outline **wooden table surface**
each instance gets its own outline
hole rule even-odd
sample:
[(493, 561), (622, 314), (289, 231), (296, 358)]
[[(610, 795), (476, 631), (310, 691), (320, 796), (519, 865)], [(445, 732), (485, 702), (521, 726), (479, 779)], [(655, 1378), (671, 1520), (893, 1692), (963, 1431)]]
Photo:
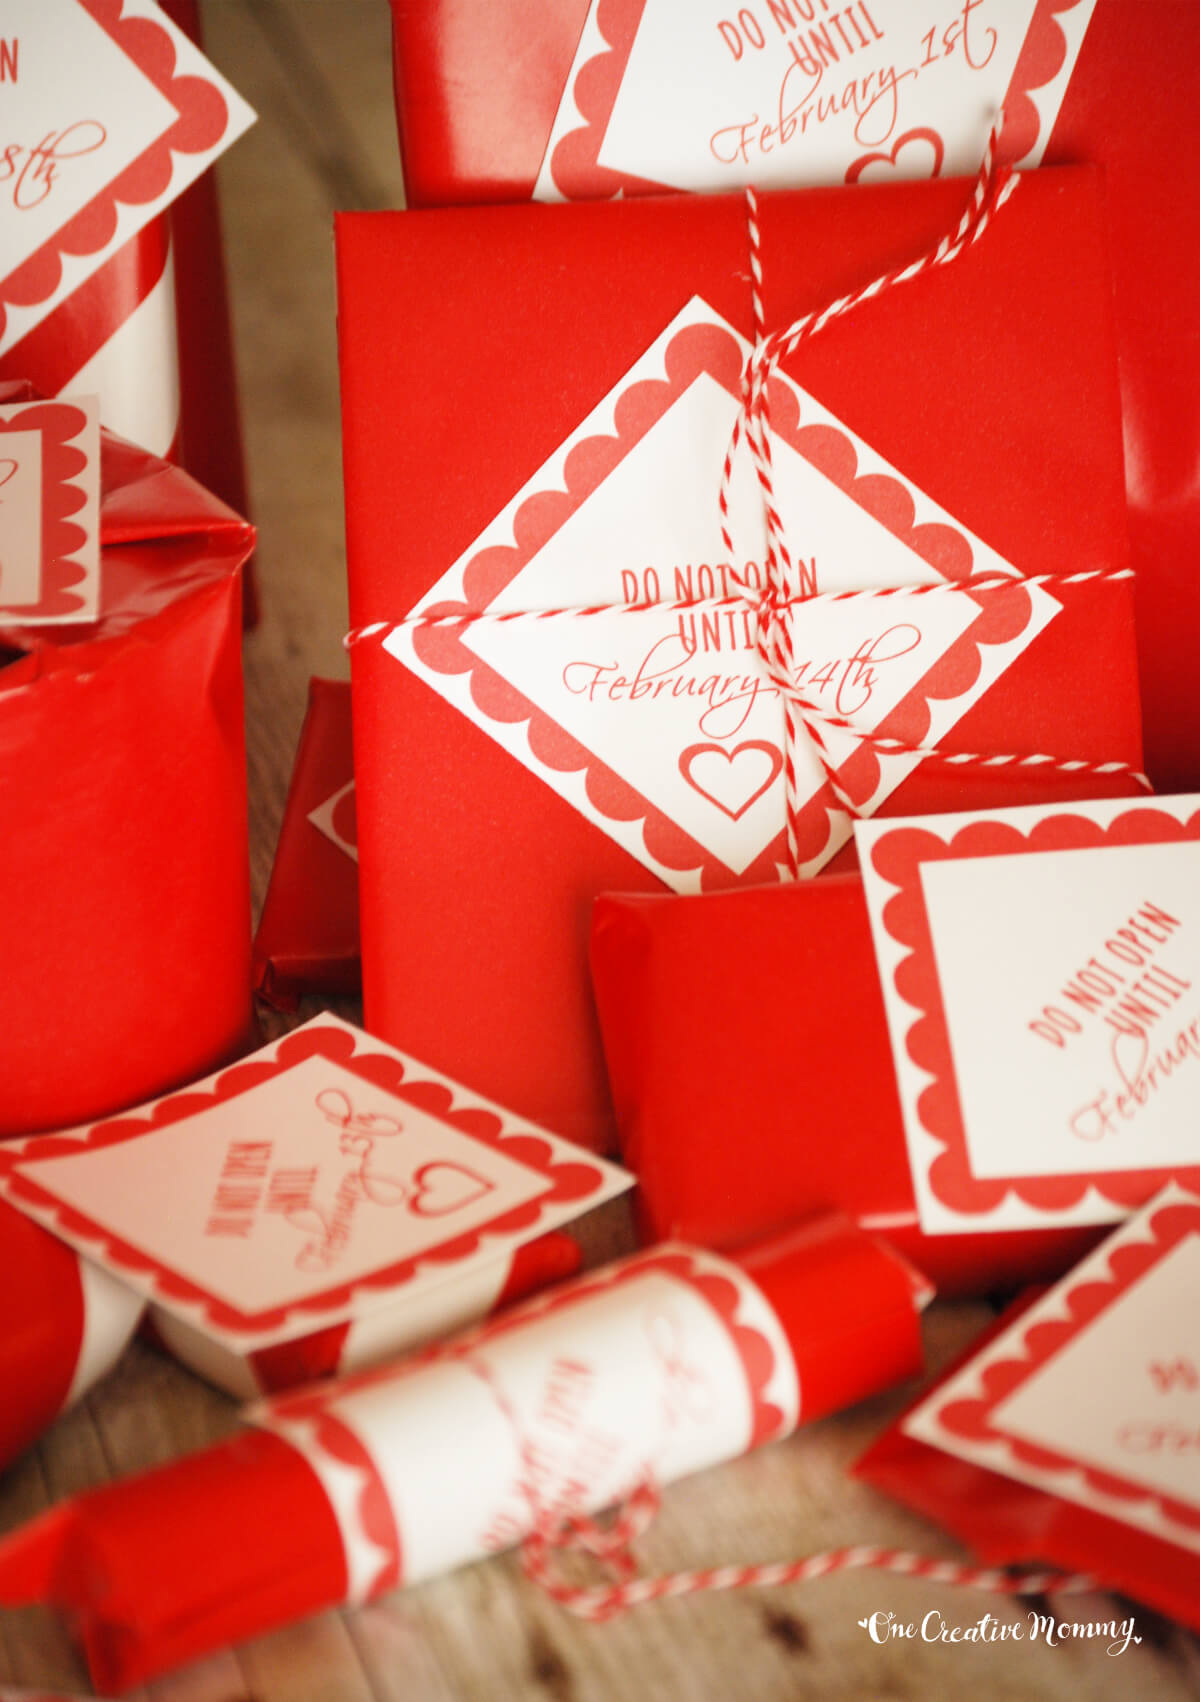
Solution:
[[(1065, 1699), (1085, 1692), (1095, 1701), (1200, 1696), (1200, 1643), (1150, 1613), (1134, 1610), (1142, 1644), (1112, 1658), (1101, 1643), (875, 1646), (857, 1622), (880, 1608), (912, 1621), (935, 1607), (952, 1623), (971, 1624), (984, 1610), (1015, 1620), (1021, 1606), (985, 1595), (870, 1574), (847, 1574), (788, 1589), (696, 1598), (644, 1608), (598, 1628), (573, 1621), (527, 1583), (511, 1557), (489, 1561), (351, 1613), (332, 1612), (214, 1657), (138, 1693), (165, 1702), (777, 1702), (805, 1698), (903, 1702), (910, 1698)], [(256, 907), (262, 903), (310, 674), (345, 675), (340, 641), (346, 621), (330, 212), (400, 204), (385, 0), (206, 0), (209, 53), (260, 113), (260, 123), (220, 167), (259, 558), (264, 622), (245, 647), (252, 870)], [(903, 1403), (907, 1390), (809, 1428), (791, 1440), (672, 1488), (642, 1551), (648, 1569), (787, 1559), (830, 1546), (882, 1542), (952, 1557), (959, 1551), (935, 1529), (846, 1478), (845, 1470)], [(232, 1402), (138, 1344), (113, 1375), (0, 1480), (0, 1530), (9, 1528), (61, 1496), (159, 1462), (228, 1434), (237, 1421)], [(0, 1685), (86, 1695), (86, 1672), (65, 1631), (48, 1613), (0, 1613)], [(984, 1306), (934, 1306), (928, 1319), (930, 1366), (944, 1362), (992, 1315)], [(1108, 1597), (1060, 1597), (1058, 1613), (1066, 1619), (1106, 1619), (1132, 1611)], [(613, 1210), (592, 1236), (599, 1244), (627, 1233)]]

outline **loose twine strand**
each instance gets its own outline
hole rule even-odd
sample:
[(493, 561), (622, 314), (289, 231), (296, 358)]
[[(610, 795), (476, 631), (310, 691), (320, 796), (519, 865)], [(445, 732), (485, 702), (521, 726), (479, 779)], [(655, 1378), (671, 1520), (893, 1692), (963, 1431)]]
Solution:
[[(783, 760), (787, 863), (782, 873), (795, 880), (801, 871), (798, 825), (802, 802), (797, 754), (803, 728), (834, 800), (854, 820), (864, 811), (842, 784), (829, 743), (830, 733), (847, 733), (879, 754), (939, 759), (954, 766), (1042, 769), (1068, 775), (1125, 776), (1149, 793), (1149, 778), (1126, 762), (1064, 759), (1048, 753), (946, 752), (938, 746), (869, 733), (851, 718), (828, 712), (795, 683), (795, 615), (800, 606), (853, 600), (1051, 589), (1132, 577), (1130, 569), (1099, 569), (1021, 578), (989, 574), (923, 585), (808, 593), (800, 590), (776, 499), (770, 420), (771, 379), (802, 342), (868, 301), (962, 257), (975, 246), (1020, 181), (1010, 166), (997, 163), (998, 125), (991, 131), (971, 196), (955, 230), (914, 261), (881, 274), (866, 285), (772, 333), (766, 333), (761, 234), (756, 191), (747, 187), (746, 198), (754, 345), (743, 369), (740, 404), (724, 459), (718, 498), (722, 545), (730, 561), (723, 579), (734, 586), (736, 595), (643, 603), (611, 603), (537, 610), (414, 612), (402, 620), (370, 623), (345, 635), (346, 648), (405, 629), (459, 628), (480, 623), (549, 621), (652, 611), (658, 614), (749, 606), (756, 654), (771, 685), (779, 692), (784, 712)], [(752, 458), (766, 523), (765, 587), (753, 586), (731, 565), (738, 560), (731, 531), (730, 492), (736, 453), (743, 439)]]
[[(788, 1562), (729, 1565), (642, 1576), (632, 1546), (651, 1526), (661, 1506), (661, 1491), (649, 1468), (604, 1521), (573, 1509), (551, 1506), (540, 1487), (547, 1480), (517, 1412), (491, 1367), (473, 1354), (463, 1354), (461, 1363), (483, 1383), (512, 1433), (519, 1461), (517, 1489), (527, 1508), (530, 1528), (520, 1547), (523, 1572), (553, 1600), (579, 1618), (601, 1623), (647, 1603), (695, 1594), (790, 1585), (849, 1570), (873, 1570), (1008, 1596), (1080, 1593), (1098, 1587), (1090, 1576), (1057, 1570), (1015, 1572), (930, 1558), (906, 1550), (864, 1545), (828, 1550)], [(582, 1558), (598, 1567), (605, 1581), (597, 1585), (581, 1585), (568, 1576), (563, 1563), (569, 1557)]]

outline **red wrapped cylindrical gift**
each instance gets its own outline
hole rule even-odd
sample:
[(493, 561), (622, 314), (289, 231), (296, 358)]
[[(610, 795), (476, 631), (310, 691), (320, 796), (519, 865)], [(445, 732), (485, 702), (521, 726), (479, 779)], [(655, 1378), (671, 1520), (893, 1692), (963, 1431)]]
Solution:
[(254, 984), (261, 997), (281, 1009), (294, 1009), (302, 993), (356, 994), (360, 984), (357, 848), (350, 684), (315, 678), (310, 681), (308, 705), (298, 747), (270, 882), (254, 946)]
[(6, 1203), (0, 1202), (0, 1250), (5, 1272), (0, 1301), (0, 1469), (13, 1459), (115, 1363), (144, 1309), (140, 1297)]
[[(360, 1600), (509, 1546), (534, 1529), (601, 1507), (651, 1475), (663, 1483), (789, 1433), (796, 1424), (911, 1375), (920, 1365), (920, 1278), (891, 1252), (842, 1223), (827, 1221), (727, 1260), (680, 1247), (661, 1248), (591, 1274), (426, 1355), (272, 1403), (256, 1416), (269, 1429), (66, 1503), (0, 1543), (0, 1602), (51, 1601), (75, 1614), (98, 1686), (123, 1687), (226, 1642), (244, 1638), (337, 1601)], [(348, 1464), (361, 1475), (362, 1494), (341, 1494)]]
[(0, 1136), (63, 1127), (138, 1101), (210, 1068), (238, 1049), (250, 1034), (248, 884), (241, 664), (241, 567), (251, 548), (254, 530), (184, 473), (119, 439), (102, 434), (100, 613), (92, 624), (5, 628), (0, 636), (7, 665), (0, 668), (0, 772), (8, 829), (0, 841), (0, 876), (12, 920), (0, 1001)]

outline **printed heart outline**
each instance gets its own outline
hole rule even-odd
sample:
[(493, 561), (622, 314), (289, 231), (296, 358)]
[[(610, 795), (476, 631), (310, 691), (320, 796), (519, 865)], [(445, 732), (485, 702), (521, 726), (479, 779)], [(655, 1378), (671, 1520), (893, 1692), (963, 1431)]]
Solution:
[[(747, 740), (730, 749), (716, 743), (700, 743), (689, 746), (680, 755), (678, 766), (683, 779), (701, 796), (733, 821), (737, 822), (773, 784), (783, 767), (783, 756), (779, 747), (767, 740)], [(737, 809), (732, 809), (704, 787), (691, 772), (692, 765), (701, 755), (714, 754), (721, 756), (732, 766), (742, 752), (755, 750), (768, 754), (771, 760), (771, 768), (767, 777)]]
[(844, 181), (848, 184), (857, 183), (864, 171), (873, 164), (888, 164), (895, 168), (898, 163), (898, 156), (905, 146), (912, 142), (925, 142), (932, 146), (934, 154), (934, 166), (929, 178), (939, 178), (944, 160), (944, 144), (940, 133), (930, 127), (917, 127), (907, 131), (896, 139), (890, 153), (880, 151), (862, 155), (847, 168)]
[[(445, 1217), (476, 1203), (488, 1193), (495, 1191), (496, 1184), (467, 1167), (448, 1160), (432, 1160), (419, 1167), (413, 1174), (413, 1186), (407, 1209), (415, 1215), (428, 1218)], [(422, 1201), (431, 1196), (436, 1197), (446, 1187), (455, 1188), (454, 1182), (439, 1182), (426, 1180), (435, 1172), (444, 1176), (449, 1173), (468, 1179), (474, 1186), (453, 1196), (449, 1204), (422, 1205)]]

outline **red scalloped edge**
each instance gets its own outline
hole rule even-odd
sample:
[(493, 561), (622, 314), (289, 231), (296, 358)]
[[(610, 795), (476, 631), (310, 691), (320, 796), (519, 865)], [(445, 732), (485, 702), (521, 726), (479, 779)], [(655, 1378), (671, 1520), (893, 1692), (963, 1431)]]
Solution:
[(177, 120), (41, 246), (0, 280), (0, 335), (7, 325), (6, 307), (32, 307), (48, 299), (60, 287), (64, 257), (97, 254), (109, 246), (116, 234), (120, 205), (143, 205), (157, 200), (169, 190), (175, 168), (173, 154), (200, 154), (216, 148), (229, 123), (229, 111), (223, 94), (214, 84), (192, 75), (175, 76), (175, 44), (164, 25), (146, 17), (122, 17), (123, 0), (77, 0), (79, 4), (175, 109)]
[[(573, 95), (584, 124), (561, 138), (550, 156), (550, 174), (557, 190), (568, 200), (606, 199), (621, 194), (655, 193), (671, 187), (601, 166), (598, 157), (609, 126), (645, 6), (645, 0), (598, 0), (595, 22), (607, 46), (580, 66), (574, 76)], [(1083, 0), (1038, 0), (1002, 103), (1003, 123), (998, 148), (1001, 162), (1018, 162), (1037, 145), (1041, 122), (1032, 93), (1050, 83), (1062, 68), (1068, 46), (1058, 16), (1074, 9)], [(890, 155), (893, 162), (901, 146), (917, 136), (934, 144), (935, 177), (940, 173), (943, 139), (934, 131), (922, 127), (897, 138)], [(885, 156), (866, 153), (847, 167), (844, 182), (855, 183), (868, 162)]]
[(1059, 15), (1073, 10), (1083, 0), (1039, 0), (1003, 101), (1003, 123), (998, 143), (998, 157), (1002, 163), (1015, 163), (1025, 158), (1039, 140), (1040, 118), (1032, 93), (1048, 84), (1061, 70), (1067, 51), (1066, 37), (1059, 22)]
[(1200, 1235), (1200, 1203), (1170, 1202), (1151, 1214), (1146, 1228), (1151, 1239), (1128, 1240), (1108, 1255), (1109, 1276), (1093, 1275), (1059, 1292), (1058, 1301), (1069, 1312), (1069, 1317), (1035, 1320), (1022, 1330), (1019, 1345), (1012, 1355), (992, 1361), (981, 1374), (984, 1394), (976, 1400), (957, 1398), (938, 1409), (937, 1419), (948, 1431), (976, 1445), (1001, 1442), (1014, 1459), (1042, 1471), (1080, 1473), (1089, 1487), (1104, 1496), (1153, 1504), (1167, 1522), (1180, 1526), (1193, 1537), (1200, 1529), (1200, 1508), (1072, 1458), (1024, 1441), (998, 1427), (993, 1421), (994, 1409), (1069, 1344), (1085, 1332), (1104, 1311), (1132, 1287), (1188, 1235)]
[(641, 1255), (558, 1288), (483, 1324), (448, 1343), (436, 1343), (405, 1359), (401, 1368), (385, 1365), (352, 1373), (328, 1388), (314, 1388), (273, 1400), (255, 1421), (272, 1428), (276, 1421), (311, 1423), (314, 1445), (365, 1474), (359, 1497), (360, 1534), (386, 1550), (388, 1557), (367, 1591), (372, 1596), (403, 1583), (401, 1538), (379, 1470), (349, 1423), (328, 1409), (333, 1402), (393, 1380), (402, 1382), (419, 1368), (441, 1360), (467, 1358), (483, 1340), (493, 1340), (523, 1326), (530, 1318), (548, 1316), (595, 1294), (624, 1284), (651, 1272), (660, 1272), (689, 1286), (709, 1304), (726, 1330), (745, 1372), (752, 1417), (747, 1451), (786, 1434), (788, 1418), (766, 1394), (777, 1363), (775, 1350), (762, 1332), (738, 1319), (744, 1290), (754, 1291), (753, 1281), (714, 1255), (672, 1249)]
[(573, 94), (584, 125), (560, 138), (550, 157), (550, 175), (558, 191), (568, 200), (608, 199), (621, 194), (667, 193), (671, 186), (600, 166), (598, 158), (644, 10), (645, 0), (597, 0), (596, 25), (607, 46), (581, 65), (574, 77)]
[(871, 855), (876, 872), (899, 891), (883, 905), (882, 920), (889, 937), (906, 952), (892, 975), (897, 994), (918, 1013), (910, 1021), (904, 1043), (910, 1059), (933, 1078), (917, 1099), (920, 1126), (943, 1148), (929, 1166), (928, 1183), (940, 1202), (959, 1214), (991, 1212), (1011, 1196), (1038, 1211), (1065, 1211), (1081, 1203), (1090, 1187), (1124, 1211), (1136, 1209), (1172, 1179), (1200, 1188), (1200, 1167), (1092, 1173), (1063, 1177), (978, 1179), (972, 1174), (943, 998), (920, 874), (922, 865), (931, 861), (1200, 840), (1200, 810), (1183, 823), (1149, 804), (1132, 806), (1105, 827), (1068, 811), (1044, 817), (1024, 832), (1010, 823), (985, 819), (971, 822), (947, 840), (938, 835), (933, 817), (928, 828), (898, 827), (877, 841)]
[[(583, 1204), (603, 1184), (603, 1173), (584, 1158), (555, 1162), (550, 1140), (527, 1129), (506, 1130), (501, 1117), (480, 1106), (452, 1107), (452, 1092), (439, 1082), (406, 1076), (404, 1063), (391, 1055), (356, 1049), (359, 1036), (343, 1027), (306, 1027), (281, 1040), (274, 1059), (252, 1058), (225, 1071), (207, 1088), (193, 1088), (162, 1100), (143, 1116), (119, 1116), (91, 1126), (82, 1139), (55, 1135), (0, 1149), (0, 1172), (11, 1196), (64, 1230), (93, 1244), (96, 1256), (117, 1268), (152, 1278), (157, 1297), (199, 1305), (208, 1321), (222, 1329), (256, 1334), (312, 1317), (315, 1327), (351, 1310), (357, 1296), (404, 1286), (429, 1264), (450, 1264), (474, 1254), (488, 1235), (533, 1235), (548, 1206), (565, 1202)], [(106, 1147), (157, 1130), (231, 1100), (313, 1056), (339, 1064), (372, 1085), (393, 1094), (526, 1169), (540, 1173), (550, 1184), (545, 1192), (466, 1233), (410, 1257), (307, 1298), (259, 1312), (245, 1312), (216, 1297), (52, 1194), (46, 1187), (19, 1173), (22, 1164)]]
[(0, 604), (0, 616), (25, 624), (76, 612), (86, 607), (86, 594), (76, 587), (87, 578), (87, 568), (70, 557), (86, 543), (86, 532), (69, 518), (86, 505), (86, 493), (72, 481), (86, 470), (86, 454), (71, 443), (87, 426), (87, 415), (81, 410), (63, 402), (49, 402), (24, 405), (11, 419), (0, 419), (0, 442), (4, 433), (36, 430), (42, 434), (42, 593), (37, 604), (16, 606)]
[[(535, 491), (521, 503), (512, 519), (514, 544), (486, 546), (470, 559), (463, 572), (464, 602), (441, 602), (426, 612), (467, 615), (485, 610), (699, 376), (705, 374), (739, 399), (743, 355), (730, 330), (710, 322), (683, 327), (664, 351), (665, 379), (636, 380), (618, 396), (614, 413), (614, 434), (583, 439), (568, 452), (562, 476), (566, 488)], [(543, 766), (560, 772), (584, 770), (588, 800), (614, 823), (641, 820), (646, 849), (662, 867), (682, 871), (700, 868), (702, 888), (775, 882), (788, 853), (784, 828), (738, 876), (466, 647), (467, 620), (460, 626), (415, 628), (412, 643), (421, 662), (438, 673), (469, 675), (472, 698), (482, 714), (499, 723), (526, 723), (530, 751)], [(789, 383), (775, 379), (770, 392), (772, 431), (946, 580), (966, 579), (975, 571), (972, 547), (963, 533), (947, 522), (917, 523), (910, 489), (890, 474), (859, 474), (857, 449), (847, 432), (830, 425), (801, 425), (799, 397)], [(982, 666), (981, 646), (1011, 643), (1027, 626), (1034, 610), (1028, 593), (1014, 577), (1011, 595), (964, 590), (980, 613), (911, 693), (873, 731), (915, 746), (926, 741), (931, 699), (949, 700), (972, 689)], [(827, 780), (798, 812), (795, 825), (800, 863), (816, 862), (826, 851), (841, 808)], [(842, 763), (838, 779), (849, 796), (865, 803), (877, 791), (881, 776), (879, 753), (865, 742)]]

